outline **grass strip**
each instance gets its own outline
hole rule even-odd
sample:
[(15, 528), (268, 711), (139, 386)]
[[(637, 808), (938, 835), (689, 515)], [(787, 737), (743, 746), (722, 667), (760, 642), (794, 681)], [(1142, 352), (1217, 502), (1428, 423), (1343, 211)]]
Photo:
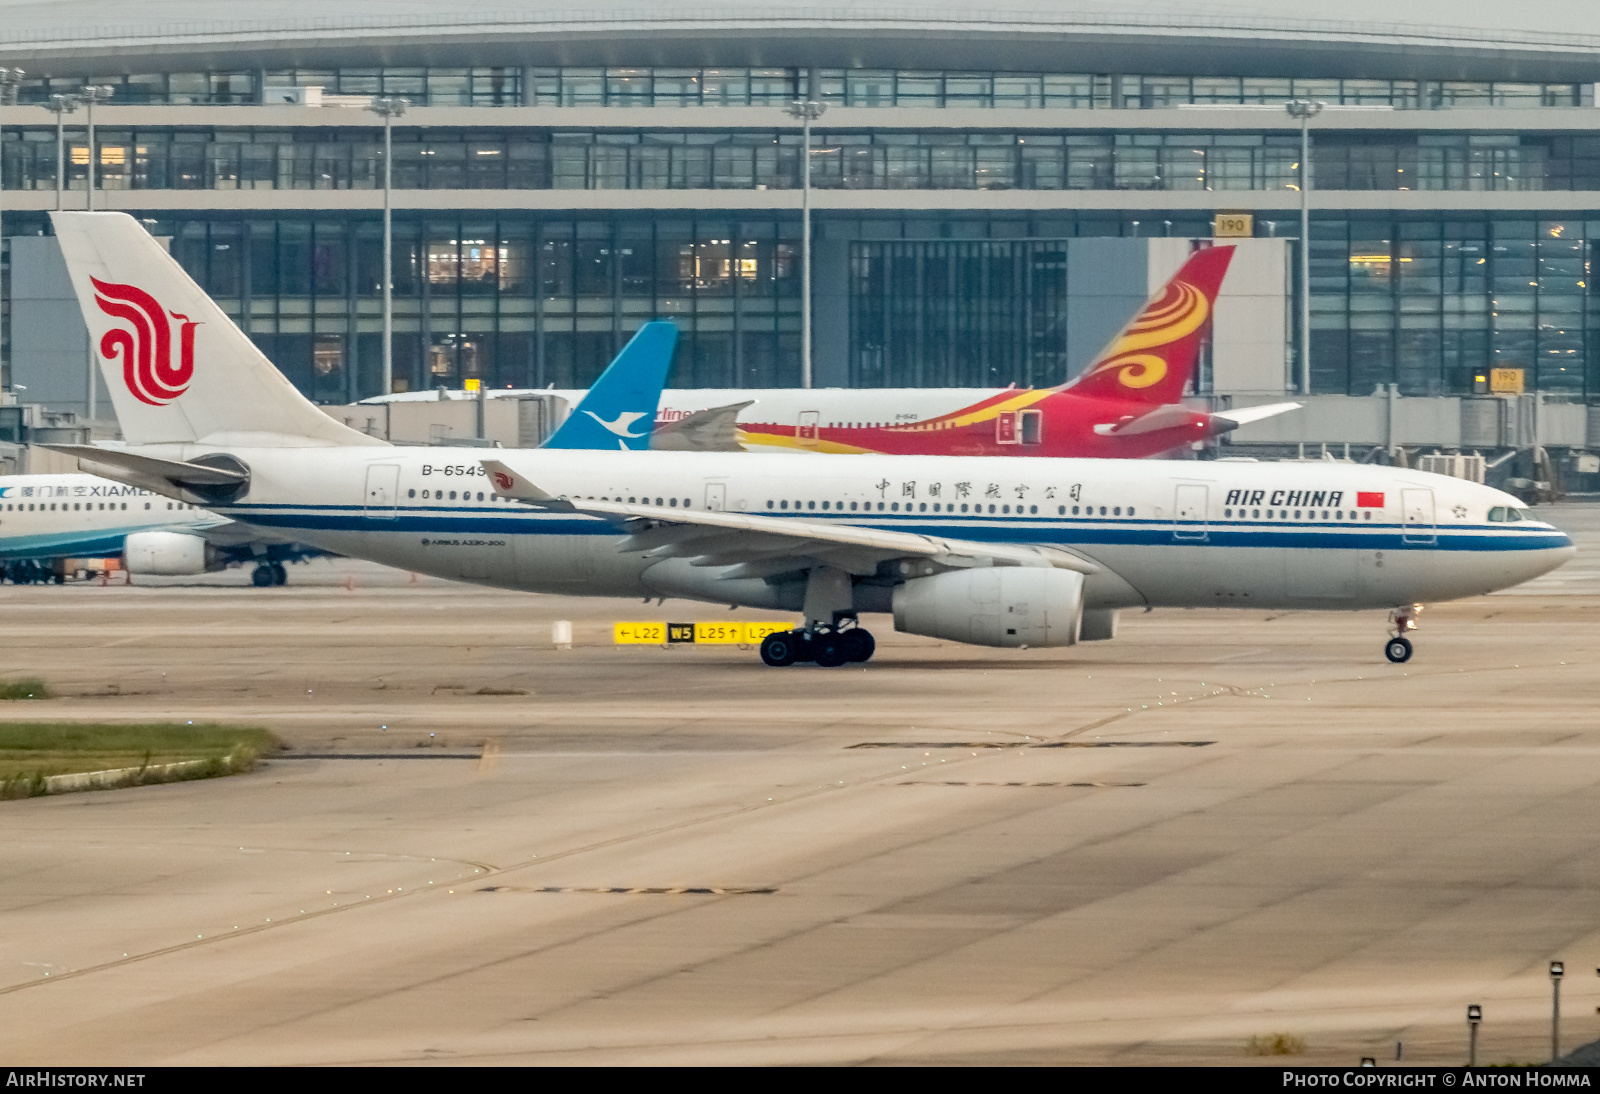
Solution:
[(265, 729), (205, 723), (141, 723), (16, 722), (0, 724), (0, 799), (37, 796), (51, 792), (50, 777), (84, 772), (130, 769), (117, 785), (131, 785), (221, 776), (248, 770), (262, 753), (278, 746), (277, 739)]
[(42, 679), (31, 677), (24, 677), (14, 680), (0, 681), (0, 701), (25, 700), (43, 700), (51, 697), (48, 687)]

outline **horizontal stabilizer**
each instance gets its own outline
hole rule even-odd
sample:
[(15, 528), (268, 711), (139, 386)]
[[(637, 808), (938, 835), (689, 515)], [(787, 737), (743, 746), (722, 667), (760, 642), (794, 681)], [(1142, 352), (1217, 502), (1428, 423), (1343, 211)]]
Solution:
[(653, 450), (743, 452), (738, 436), (737, 416), (745, 409), (754, 404), (755, 400), (748, 400), (740, 403), (697, 411), (679, 420), (656, 427), (649, 445)]
[(79, 458), (80, 462), (91, 462), (104, 467), (118, 468), (154, 475), (180, 485), (197, 485), (210, 486), (233, 485), (249, 481), (248, 473), (227, 468), (170, 460), (120, 450), (81, 445), (44, 444), (43, 447)]
[(1136, 418), (1114, 426), (1107, 431), (1110, 435), (1119, 436), (1137, 435), (1190, 425), (1194, 420), (1194, 412), (1181, 404), (1163, 404)]
[(1299, 408), (1303, 405), (1294, 401), (1244, 408), (1236, 408), (1211, 415), (1213, 434), (1227, 432), (1238, 427), (1285, 413)]
[(232, 468), (165, 459), (122, 450), (83, 445), (46, 444), (41, 446), (77, 458), (82, 471), (191, 503), (205, 504), (216, 500), (219, 493), (235, 495), (249, 482), (249, 472)]

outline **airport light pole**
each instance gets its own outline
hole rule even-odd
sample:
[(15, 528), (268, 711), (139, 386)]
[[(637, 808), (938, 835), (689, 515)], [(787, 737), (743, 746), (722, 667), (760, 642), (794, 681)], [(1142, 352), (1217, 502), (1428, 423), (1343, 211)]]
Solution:
[(55, 207), (58, 212), (63, 209), (65, 180), (64, 114), (75, 112), (80, 100), (73, 95), (53, 94), (45, 105), (46, 109), (56, 114), (56, 199)]
[[(0, 67), (0, 107), (15, 104), (17, 89), (25, 73), (21, 68)], [(0, 208), (3, 208), (4, 186), (3, 164), (4, 144), (0, 140)], [(3, 219), (0, 219), (0, 250), (4, 247)], [(3, 344), (3, 328), (0, 328), (0, 344)]]
[(1310, 348), (1309, 225), (1308, 193), (1311, 181), (1309, 157), (1310, 152), (1309, 135), (1309, 121), (1322, 112), (1326, 104), (1320, 101), (1306, 100), (1292, 100), (1286, 103), (1286, 110), (1290, 116), (1299, 120), (1301, 132), (1301, 155), (1299, 163), (1300, 243), (1300, 299), (1299, 303), (1300, 337), (1299, 386), (1301, 396), (1309, 396), (1311, 388)]
[(393, 324), (392, 293), (393, 289), (392, 268), (392, 119), (403, 116), (410, 102), (404, 98), (382, 96), (373, 98), (368, 108), (383, 119), (384, 131), (383, 174), (383, 262), (382, 303), (383, 343), (382, 394), (387, 395), (393, 392), (393, 361), (392, 346)]
[(811, 124), (825, 112), (826, 104), (811, 98), (808, 89), (807, 97), (793, 101), (788, 108), (788, 113), (801, 121), (803, 141), (802, 154), (802, 308), (801, 387), (808, 389), (813, 386), (812, 351), (812, 304), (810, 191), (811, 187)]
[(1477, 1067), (1477, 1051), (1478, 1029), (1482, 1019), (1482, 1009), (1480, 1005), (1474, 1004), (1467, 1007), (1467, 1019), (1469, 1026), (1469, 1054), (1468, 1067)]
[(1564, 963), (1560, 961), (1550, 961), (1549, 972), (1552, 986), (1551, 1061), (1560, 1057), (1560, 985), (1564, 972)]
[[(98, 180), (97, 164), (98, 154), (94, 124), (94, 107), (97, 102), (108, 100), (114, 93), (114, 89), (107, 85), (87, 85), (80, 89), (78, 98), (86, 108), (87, 169), (86, 210), (93, 211), (95, 207), (95, 197)], [(86, 416), (91, 425), (97, 418), (98, 371), (91, 337), (88, 349)]]
[(97, 169), (97, 153), (94, 124), (94, 106), (97, 102), (108, 100), (114, 93), (114, 89), (106, 85), (87, 85), (80, 90), (79, 96), (86, 109), (86, 126), (88, 150), (88, 164), (86, 209), (92, 212), (94, 208), (98, 174)]

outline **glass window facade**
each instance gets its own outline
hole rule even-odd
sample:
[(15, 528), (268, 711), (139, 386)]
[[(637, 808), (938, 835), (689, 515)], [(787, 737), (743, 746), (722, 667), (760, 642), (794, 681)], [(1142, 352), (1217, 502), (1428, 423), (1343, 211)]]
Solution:
[(1397, 383), (1403, 395), (1470, 394), (1474, 376), (1491, 367), (1524, 368), (1529, 389), (1600, 399), (1600, 297), (1591, 287), (1590, 273), (1600, 221), (1590, 218), (1489, 217), (1430, 220), (1313, 220), (1311, 259), (1311, 361), (1314, 392), (1367, 395), (1383, 384)]
[[(395, 219), (394, 240), (394, 374), (399, 389), (458, 388), (470, 377), (498, 387), (587, 387), (641, 323), (653, 318), (675, 319), (682, 331), (671, 381), (681, 386), (793, 386), (799, 382), (799, 267), (795, 226), (770, 220), (671, 218), (612, 221), (488, 214)], [(381, 393), (382, 225), (371, 216), (160, 218), (148, 224), (154, 234), (171, 237), (173, 254), (296, 385), (320, 403), (341, 403)]]
[[(683, 330), (670, 382), (676, 386), (791, 387), (799, 383), (800, 268), (797, 219), (661, 214), (592, 217), (503, 212), (475, 215), (395, 216), (395, 375), (401, 388), (459, 387), (469, 377), (500, 387), (586, 387), (642, 321), (670, 318)], [(1311, 254), (1313, 393), (1363, 395), (1392, 382), (1406, 395), (1469, 394), (1476, 374), (1494, 366), (1526, 369), (1528, 389), (1600, 401), (1600, 297), (1590, 280), (1600, 226), (1600, 210), (1558, 219), (1463, 213), (1313, 219)], [(1083, 212), (1011, 217), (817, 214), (816, 286), (845, 285), (846, 356), (834, 380), (858, 386), (1045, 386), (1065, 380), (1066, 240), (1074, 237), (1205, 236), (1211, 226), (1205, 212)], [(298, 387), (320, 402), (339, 404), (380, 392), (382, 231), (374, 215), (331, 213), (255, 216), (233, 214), (158, 216), (146, 224)], [(40, 213), (10, 213), (7, 232), (28, 235), (49, 230)], [(1256, 221), (1260, 234), (1293, 235), (1294, 218)]]
[[(51, 94), (71, 92), (89, 82), (113, 86), (115, 104), (235, 105), (256, 102), (267, 87), (318, 86), (331, 95), (398, 95), (424, 106), (554, 106), (559, 107), (786, 106), (810, 86), (811, 70), (792, 68), (504, 67), (463, 68), (383, 67), (186, 72), (28, 79), (20, 89), (21, 102), (45, 102)], [(933, 71), (858, 68), (816, 70), (815, 94), (828, 105), (875, 108), (889, 107), (1027, 109), (1159, 109), (1194, 104), (1229, 105), (1274, 104), (1293, 98), (1312, 98), (1340, 105), (1387, 105), (1397, 109), (1544, 108), (1593, 105), (1592, 85), (1499, 82)]]
[(857, 387), (1028, 386), (1059, 383), (1066, 374), (1066, 254), (1063, 240), (856, 242), (850, 248), (851, 313), (849, 383)]
[[(904, 190), (964, 189), (1212, 191), (1293, 189), (1298, 183), (1298, 137), (1288, 134), (933, 131), (813, 132), (813, 186), (825, 189)], [(398, 189), (560, 190), (785, 189), (798, 187), (800, 136), (792, 130), (680, 131), (417, 129), (401, 126), (394, 132), (394, 186)], [(372, 190), (382, 186), (381, 131), (360, 126), (271, 129), (97, 129), (98, 180), (105, 189), (172, 190)], [(1328, 190), (1540, 191), (1600, 189), (1600, 137), (1506, 133), (1353, 135), (1318, 133), (1312, 157), (1313, 185)], [(54, 127), (7, 127), (0, 136), (7, 189), (54, 190), (57, 158)], [(86, 186), (90, 154), (81, 131), (67, 130), (66, 187)]]

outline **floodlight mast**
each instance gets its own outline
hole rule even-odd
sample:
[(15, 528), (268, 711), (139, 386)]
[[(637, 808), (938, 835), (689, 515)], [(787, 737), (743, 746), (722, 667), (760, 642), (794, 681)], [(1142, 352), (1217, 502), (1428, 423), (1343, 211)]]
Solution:
[[(0, 107), (15, 104), (17, 95), (17, 89), (24, 75), (24, 71), (20, 68), (0, 67)], [(0, 203), (3, 203), (3, 142), (0, 142)], [(4, 235), (3, 227), (0, 227), (0, 247), (3, 247)], [(3, 344), (3, 330), (0, 330), (0, 344)], [(4, 218), (0, 218), (1, 225)]]
[(1296, 99), (1285, 104), (1288, 114), (1300, 121), (1301, 137), (1301, 154), (1299, 164), (1300, 243), (1299, 356), (1299, 391), (1302, 396), (1308, 396), (1311, 391), (1310, 349), (1309, 224), (1308, 190), (1311, 184), (1309, 157), (1309, 121), (1322, 112), (1326, 104), (1320, 101)]
[(826, 104), (811, 98), (808, 89), (807, 98), (794, 100), (788, 108), (788, 114), (802, 121), (802, 307), (801, 386), (809, 390), (813, 385), (812, 347), (811, 234), (810, 201), (811, 177), (811, 124), (825, 112)]
[(64, 143), (64, 114), (75, 112), (80, 102), (78, 96), (63, 94), (52, 94), (44, 107), (56, 115), (56, 198), (55, 207), (58, 212), (64, 208), (65, 173), (66, 169)]
[(383, 172), (383, 257), (382, 302), (383, 342), (382, 395), (392, 394), (394, 384), (392, 342), (393, 335), (392, 276), (392, 125), (394, 118), (403, 116), (410, 104), (408, 99), (389, 96), (374, 97), (366, 108), (382, 117), (384, 129)]
[(114, 88), (107, 85), (88, 85), (81, 88), (78, 93), (78, 99), (86, 107), (86, 129), (88, 149), (86, 210), (93, 211), (95, 207), (95, 195), (98, 184), (97, 155), (94, 121), (94, 107), (96, 103), (108, 100), (114, 95)]

